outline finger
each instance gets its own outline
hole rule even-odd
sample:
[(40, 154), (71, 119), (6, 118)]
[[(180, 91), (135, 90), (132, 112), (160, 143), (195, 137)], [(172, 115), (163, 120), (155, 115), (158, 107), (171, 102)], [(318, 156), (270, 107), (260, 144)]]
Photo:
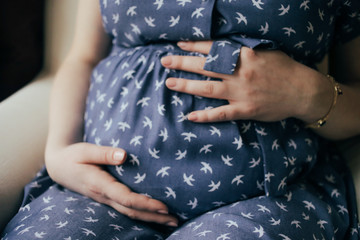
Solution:
[(209, 54), (213, 41), (182, 41), (177, 44), (181, 49), (182, 49), (186, 51), (197, 52), (204, 54)]
[(85, 177), (87, 180), (86, 184), (88, 187), (86, 195), (101, 203), (109, 205), (121, 213), (133, 219), (135, 219), (152, 222), (156, 222), (162, 224), (166, 224), (173, 227), (178, 221), (172, 216), (168, 215), (168, 210), (165, 204), (159, 201), (140, 194), (134, 193), (125, 185), (119, 182), (108, 173), (94, 166), (90, 166)]
[(84, 174), (84, 182), (86, 179), (86, 183), (84, 183), (87, 187), (87, 193), (92, 196), (96, 195), (99, 197), (101, 197), (103, 202), (113, 201), (125, 207), (139, 210), (143, 210), (153, 212), (165, 213), (168, 212), (167, 206), (158, 200), (152, 199), (144, 195), (138, 194), (131, 191), (128, 187), (117, 180), (107, 172), (96, 166), (89, 165), (87, 170)]
[(85, 163), (93, 164), (110, 165), (115, 165), (122, 164), (126, 159), (126, 153), (123, 149), (115, 148), (104, 146), (98, 146), (93, 144), (85, 143), (81, 143), (76, 145), (77, 148), (79, 148), (78, 150), (84, 153), (82, 158), (78, 160), (80, 161), (78, 162)]
[(144, 221), (149, 222), (155, 222), (155, 223), (167, 225), (173, 227), (177, 227), (178, 225), (178, 220), (174, 217), (170, 215), (152, 212), (142, 211), (132, 209), (124, 207), (124, 206), (115, 203), (109, 205), (119, 212), (131, 218), (131, 219)]
[(175, 55), (177, 56), (167, 56), (162, 58), (161, 61), (162, 65), (167, 68), (186, 71), (189, 72), (195, 73), (213, 78), (217, 78), (222, 79), (226, 77), (226, 75), (204, 70), (204, 66), (207, 58), (195, 56), (181, 56)]
[(211, 98), (222, 99), (228, 99), (229, 97), (229, 91), (228, 91), (226, 86), (223, 82), (217, 81), (208, 81), (194, 80), (190, 80), (174, 78), (170, 78), (166, 80), (166, 86), (170, 89), (175, 91), (182, 92), (193, 95)]
[(241, 115), (237, 108), (231, 105), (226, 105), (207, 110), (195, 111), (189, 114), (188, 116), (188, 120), (195, 122), (214, 122), (229, 121), (241, 119), (243, 118), (246, 119), (246, 117)]

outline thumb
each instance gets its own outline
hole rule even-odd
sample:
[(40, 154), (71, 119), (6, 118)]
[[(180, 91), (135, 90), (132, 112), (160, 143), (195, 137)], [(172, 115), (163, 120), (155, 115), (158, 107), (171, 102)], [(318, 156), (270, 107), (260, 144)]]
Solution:
[(80, 143), (78, 147), (81, 149), (78, 149), (82, 152), (82, 156), (83, 156), (79, 161), (83, 163), (93, 164), (110, 165), (118, 165), (123, 163), (126, 159), (126, 152), (122, 149), (118, 148), (114, 148), (106, 146), (99, 146), (94, 144), (86, 143)]

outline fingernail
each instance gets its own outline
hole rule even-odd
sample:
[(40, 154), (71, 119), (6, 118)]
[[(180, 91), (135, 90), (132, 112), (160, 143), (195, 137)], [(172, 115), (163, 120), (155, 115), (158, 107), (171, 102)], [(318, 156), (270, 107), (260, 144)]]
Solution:
[(158, 210), (157, 212), (161, 214), (168, 214), (168, 211), (166, 210)]
[(120, 151), (116, 151), (113, 156), (114, 162), (117, 163), (121, 162), (124, 158), (124, 154), (125, 156), (124, 152)]
[(169, 222), (165, 224), (168, 226), (172, 227), (176, 227), (179, 225), (177, 223), (173, 222)]
[(188, 120), (192, 121), (196, 121), (197, 119), (197, 114), (194, 112), (193, 112), (189, 114), (187, 118), (188, 118)]
[(174, 79), (170, 79), (172, 78), (166, 80), (166, 86), (170, 88), (172, 88), (176, 86), (176, 80)]
[(181, 48), (183, 48), (187, 46), (187, 43), (182, 41), (180, 42), (178, 42), (177, 45)]
[(167, 66), (171, 65), (171, 57), (167, 56), (162, 58), (161, 59), (161, 63), (165, 66)]

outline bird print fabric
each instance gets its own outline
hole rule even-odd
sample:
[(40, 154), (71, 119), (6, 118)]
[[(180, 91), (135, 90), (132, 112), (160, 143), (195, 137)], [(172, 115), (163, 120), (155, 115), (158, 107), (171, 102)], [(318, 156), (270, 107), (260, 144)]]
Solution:
[(19, 212), (3, 232), (2, 239), (144, 239), (279, 239), (359, 239), (354, 191), (349, 173), (339, 157), (324, 151), (325, 143), (295, 119), (285, 119), (279, 122), (237, 121), (201, 124), (187, 121), (187, 114), (193, 111), (212, 108), (227, 104), (226, 101), (206, 98), (170, 91), (163, 83), (170, 77), (202, 80), (207, 81), (207, 77), (187, 72), (165, 69), (160, 62), (161, 57), (169, 55), (204, 56), (199, 53), (184, 52), (176, 46), (176, 42), (182, 40), (215, 40), (209, 53), (206, 57), (205, 70), (229, 74), (235, 70), (242, 46), (259, 49), (280, 49), (295, 59), (311, 67), (321, 60), (332, 45), (345, 42), (360, 34), (357, 27), (360, 22), (360, 2), (356, 0), (339, 1), (287, 0), (282, 1), (266, 0), (148, 0), (100, 0), (104, 29), (114, 39), (111, 53), (97, 65), (93, 72), (87, 101), (84, 124), (84, 141), (100, 145), (125, 148), (129, 157), (124, 165), (106, 167), (110, 173), (133, 190), (164, 202), (183, 225), (178, 230), (131, 220), (112, 209), (65, 189), (50, 180), (45, 170), (27, 187), (24, 202)]

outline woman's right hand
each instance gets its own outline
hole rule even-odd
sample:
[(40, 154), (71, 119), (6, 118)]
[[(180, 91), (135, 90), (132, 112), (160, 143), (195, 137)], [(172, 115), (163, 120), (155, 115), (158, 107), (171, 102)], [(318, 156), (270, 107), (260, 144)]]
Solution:
[(93, 199), (96, 201), (110, 206), (122, 214), (136, 220), (140, 220), (148, 222), (153, 222), (170, 226), (176, 226), (178, 222), (176, 218), (168, 214), (167, 206), (161, 202), (143, 195), (132, 192), (128, 187), (118, 181), (101, 167), (101, 165), (118, 165), (123, 163), (126, 158), (125, 150), (108, 147), (100, 146), (88, 143), (77, 143), (46, 153), (46, 164), (49, 175), (54, 181), (71, 190)]

